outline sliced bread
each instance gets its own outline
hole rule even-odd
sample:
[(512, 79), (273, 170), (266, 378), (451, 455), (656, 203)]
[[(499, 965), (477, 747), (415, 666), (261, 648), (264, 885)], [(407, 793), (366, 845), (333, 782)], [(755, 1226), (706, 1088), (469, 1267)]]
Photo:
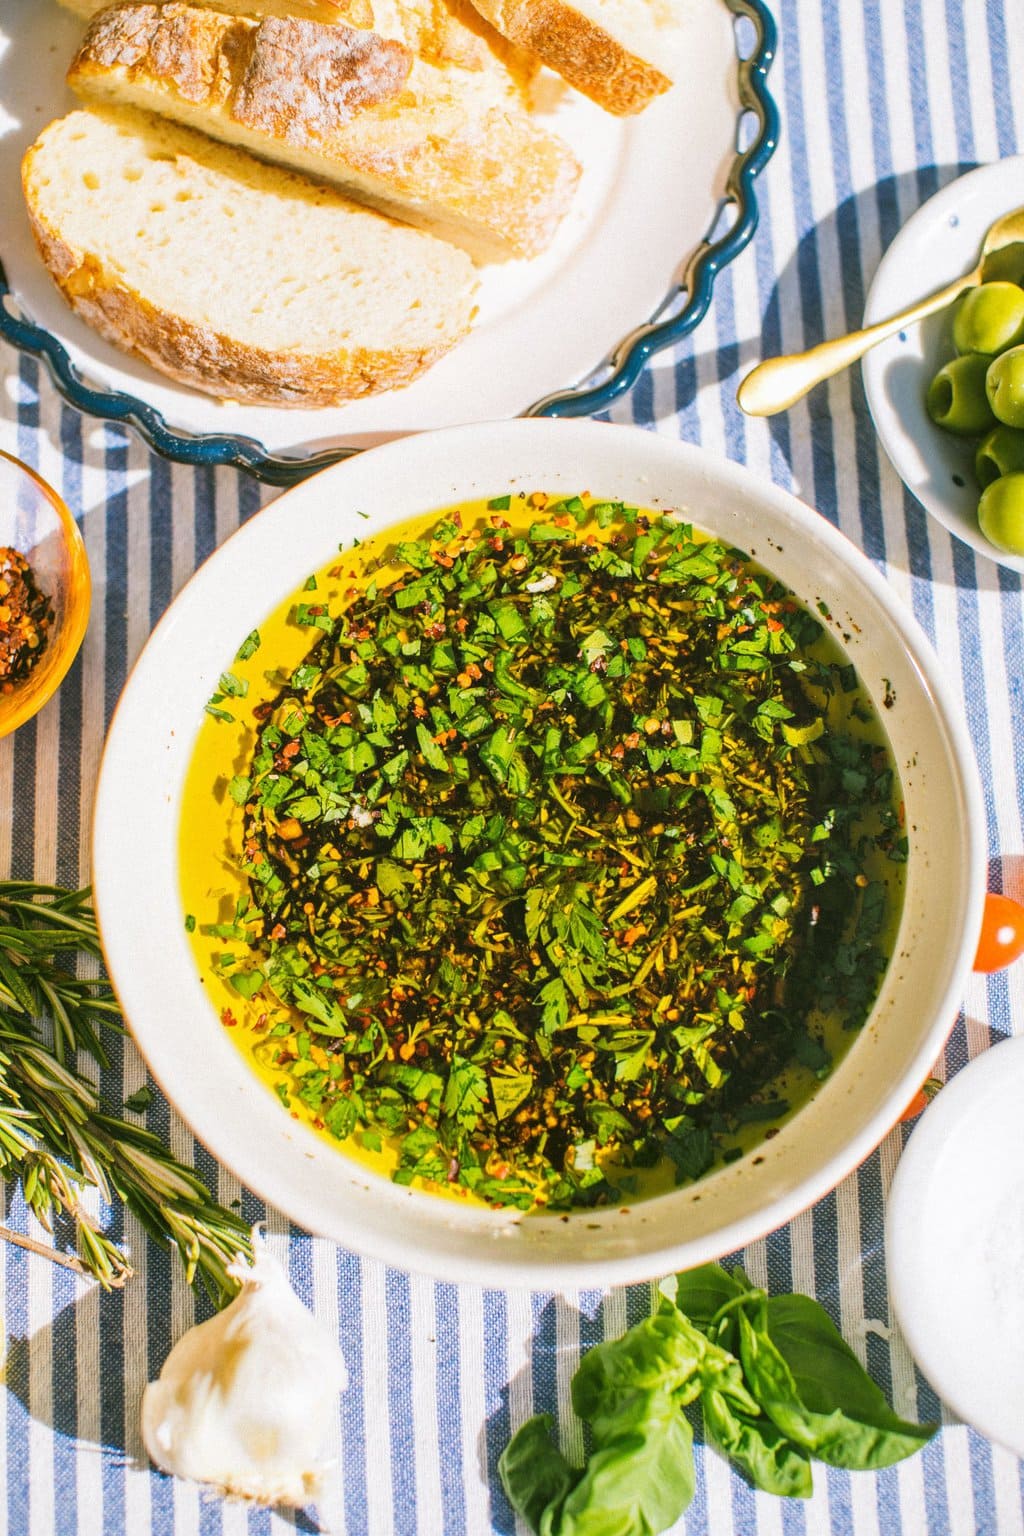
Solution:
[(107, 339), (181, 382), (221, 398), (280, 406), (327, 406), (410, 382), (465, 335), (472, 317), (475, 275), (468, 257), (449, 245), (352, 203), (341, 194), (155, 117), (125, 109), (76, 112), (47, 126), (24, 159), (21, 179), (33, 229), (43, 259), (72, 308)]
[(472, 0), (480, 14), (511, 42), (529, 51), (584, 94), (615, 115), (638, 113), (673, 84), (679, 65), (679, 12), (685, 0), (570, 0)]
[[(534, 57), (512, 43), (488, 23), (469, 0), (195, 0), (230, 14), (308, 20), (324, 24), (342, 23), (375, 31), (386, 37), (406, 43), (417, 56), (437, 65), (453, 64), (469, 71), (487, 73), (511, 95), (525, 95), (538, 66)], [(118, 0), (60, 0), (61, 5), (88, 19)]]
[(450, 240), (481, 261), (533, 256), (548, 244), (574, 193), (580, 169), (567, 147), (492, 90), (487, 80), (460, 69), (435, 67), (413, 56), (406, 46), (365, 30), (291, 19), (237, 17), (180, 0), (159, 3), (124, 3), (97, 14), (67, 75), (70, 84), (86, 102), (132, 106), (160, 113), (268, 159), (330, 181), (382, 211)]
[[(219, 9), (232, 14), (289, 17), (298, 17), (330, 24), (340, 21), (354, 26), (372, 28), (374, 20), (373, 0), (216, 0)], [(60, 0), (60, 4), (82, 17), (90, 18), (116, 4), (120, 0)]]
[(354, 16), (334, 18), (356, 26), (370, 26), (385, 36), (403, 41), (421, 58), (436, 65), (452, 64), (472, 72), (487, 72), (499, 83), (526, 94), (539, 65), (533, 55), (513, 44), (488, 22), (469, 0), (370, 0), (373, 12), (372, 21), (363, 23)]

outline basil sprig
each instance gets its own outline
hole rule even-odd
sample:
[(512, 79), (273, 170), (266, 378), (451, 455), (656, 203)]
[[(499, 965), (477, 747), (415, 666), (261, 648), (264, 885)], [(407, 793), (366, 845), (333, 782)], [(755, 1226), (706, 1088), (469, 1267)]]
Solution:
[(591, 1424), (592, 1451), (584, 1469), (573, 1468), (550, 1442), (551, 1415), (535, 1415), (516, 1432), (499, 1461), (499, 1471), (510, 1502), (540, 1536), (653, 1536), (673, 1525), (691, 1501), (695, 1486), (691, 1428), (682, 1409), (699, 1400), (706, 1437), (756, 1488), (783, 1496), (808, 1498), (812, 1493), (811, 1457), (853, 1471), (889, 1466), (921, 1448), (936, 1433), (936, 1424), (915, 1425), (897, 1418), (818, 1302), (801, 1294), (770, 1297), (752, 1286), (740, 1268), (730, 1272), (713, 1263), (667, 1281), (657, 1314), (586, 1354), (572, 1381), (573, 1410)]

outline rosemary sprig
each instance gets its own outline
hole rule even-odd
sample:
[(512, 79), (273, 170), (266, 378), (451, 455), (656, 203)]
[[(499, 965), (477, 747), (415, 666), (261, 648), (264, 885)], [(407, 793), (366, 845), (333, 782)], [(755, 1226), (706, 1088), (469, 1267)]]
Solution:
[(75, 977), (65, 961), (77, 951), (99, 956), (99, 940), (89, 892), (12, 881), (0, 883), (0, 1176), (20, 1179), (26, 1204), (49, 1232), (56, 1216), (74, 1221), (79, 1268), (108, 1288), (122, 1285), (133, 1271), (124, 1250), (101, 1231), (80, 1201), (85, 1187), (97, 1188), (106, 1201), (121, 1200), (157, 1242), (170, 1241), (181, 1256), (189, 1282), (201, 1278), (212, 1298), (219, 1303), (236, 1289), (225, 1268), (239, 1251), (249, 1252), (248, 1224), (218, 1204), (197, 1174), (174, 1159), (151, 1131), (105, 1112), (95, 1085), (75, 1064), (79, 1051), (102, 1068), (110, 1064), (99, 1031), (103, 1027), (124, 1028), (108, 981)]
[(104, 1025), (123, 1028), (111, 988), (105, 980), (79, 978), (57, 962), (57, 957), (79, 951), (98, 958), (101, 951), (88, 889), (76, 891), (25, 882), (0, 882), (0, 1010), (23, 1021), (48, 1016), (53, 1024), (53, 1055), (62, 1064), (78, 1050), (84, 1050), (105, 1068), (110, 1064), (96, 1027)]

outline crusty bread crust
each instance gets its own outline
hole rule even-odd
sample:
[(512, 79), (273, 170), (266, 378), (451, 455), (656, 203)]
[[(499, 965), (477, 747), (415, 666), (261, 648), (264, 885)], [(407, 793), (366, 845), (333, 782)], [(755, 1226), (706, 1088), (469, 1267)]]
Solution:
[(245, 343), (158, 307), (106, 266), (96, 254), (72, 248), (41, 211), (33, 191), (38, 145), (32, 146), (22, 162), (22, 182), (33, 234), (43, 260), (70, 307), (91, 327), (112, 344), (136, 356), (174, 380), (217, 398), (241, 403), (306, 409), (332, 406), (410, 383), (446, 353), (469, 330), (469, 321), (431, 346), (380, 351), (357, 346), (324, 354), (310, 351), (272, 351)]
[(481, 14), (512, 42), (532, 52), (576, 88), (614, 115), (631, 115), (644, 109), (651, 101), (671, 87), (673, 81), (651, 63), (637, 56), (607, 31), (564, 0), (472, 0)]
[[(372, 28), (374, 19), (371, 0), (213, 0), (214, 4), (226, 11), (241, 14), (252, 12), (272, 16), (298, 16), (328, 24), (342, 21), (356, 27)], [(116, 4), (118, 0), (59, 0), (64, 7), (85, 18), (91, 18), (112, 4)], [(197, 0), (197, 4), (204, 4), (207, 0)]]
[(580, 168), (566, 146), (506, 102), (453, 77), (418, 60), (403, 45), (360, 30), (295, 20), (242, 18), (200, 8), (183, 0), (128, 2), (96, 15), (68, 74), (68, 82), (85, 100), (139, 107), (160, 113), (270, 160), (337, 184), (349, 195), (461, 246), (478, 261), (534, 256), (549, 244), (575, 192)]
[[(470, 0), (385, 0), (374, 5), (368, 0), (195, 0), (195, 3), (234, 14), (301, 19), (327, 24), (345, 23), (357, 28), (374, 29), (405, 42), (418, 56), (438, 65), (454, 64), (473, 72), (508, 73), (505, 83), (511, 94), (527, 95), (538, 66), (533, 56), (514, 45), (486, 21)], [(60, 0), (61, 5), (89, 19), (118, 0)], [(390, 18), (392, 31), (384, 25)]]
[(293, 142), (322, 139), (366, 109), (397, 98), (412, 69), (413, 55), (403, 44), (341, 24), (329, 26), (295, 19), (265, 18), (260, 23), (173, 1), (169, 3), (125, 3), (100, 12), (93, 20), (68, 74), (71, 84), (87, 89), (89, 79), (106, 80), (119, 69), (129, 78), (140, 78), (195, 106), (227, 107), (239, 123)]

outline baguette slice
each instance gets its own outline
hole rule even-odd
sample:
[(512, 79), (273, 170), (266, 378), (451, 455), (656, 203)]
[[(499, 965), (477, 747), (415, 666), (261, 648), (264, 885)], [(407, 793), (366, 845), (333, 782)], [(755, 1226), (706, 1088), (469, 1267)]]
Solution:
[[(485, 71), (500, 81), (505, 73), (509, 78), (504, 83), (528, 98), (530, 85), (539, 67), (534, 56), (509, 41), (483, 17), (470, 0), (368, 0), (372, 7), (372, 21), (360, 22), (355, 16), (334, 18), (355, 26), (369, 26), (387, 37), (403, 41), (422, 59), (438, 65), (452, 64), (474, 72)], [(262, 8), (263, 0), (255, 1)]]
[(574, 193), (580, 169), (567, 147), (493, 92), (487, 81), (455, 68), (442, 69), (415, 58), (403, 44), (345, 25), (234, 16), (179, 0), (158, 3), (124, 3), (97, 14), (68, 73), (69, 84), (87, 102), (155, 111), (275, 162), (333, 182), (363, 202), (460, 245), (478, 261), (534, 256), (549, 243)]
[(525, 49), (611, 113), (623, 115), (638, 113), (673, 84), (679, 65), (678, 12), (684, 0), (570, 0), (472, 0), (480, 14), (511, 42)]
[(175, 379), (220, 398), (279, 406), (327, 406), (408, 383), (451, 348), (470, 328), (476, 274), (463, 252), (349, 202), (342, 195), (180, 127), (132, 110), (78, 111), (49, 125), (25, 156), (21, 178), (34, 234), (45, 263), (72, 308), (105, 338)]
[[(511, 96), (528, 98), (530, 85), (538, 67), (534, 57), (513, 44), (488, 23), (469, 0), (195, 0), (229, 14), (306, 20), (326, 24), (340, 23), (376, 31), (387, 38), (405, 43), (415, 54), (436, 65), (454, 65), (472, 72), (485, 72)], [(88, 20), (118, 0), (59, 0), (62, 5)]]
[[(236, 15), (274, 16), (288, 18), (297, 17), (329, 24), (340, 22), (359, 27), (372, 28), (374, 23), (373, 0), (213, 0), (219, 10)], [(59, 0), (60, 4), (77, 15), (88, 19), (117, 4), (120, 0)], [(197, 0), (200, 5), (206, 0)]]

